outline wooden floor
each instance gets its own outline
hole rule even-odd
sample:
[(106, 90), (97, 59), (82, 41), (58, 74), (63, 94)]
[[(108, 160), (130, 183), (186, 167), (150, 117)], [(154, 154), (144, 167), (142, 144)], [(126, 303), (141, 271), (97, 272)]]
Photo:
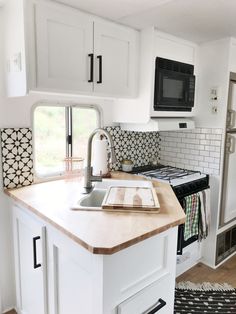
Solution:
[(176, 281), (178, 282), (183, 281), (190, 281), (196, 283), (207, 282), (205, 281), (212, 282), (223, 283), (225, 282), (231, 285), (236, 288), (236, 255), (231, 258), (222, 265), (216, 269), (213, 269), (202, 264), (201, 263), (195, 266), (188, 271), (178, 277)]
[(10, 311), (3, 313), (5, 314), (18, 314), (14, 311), (16, 310), (12, 310)]

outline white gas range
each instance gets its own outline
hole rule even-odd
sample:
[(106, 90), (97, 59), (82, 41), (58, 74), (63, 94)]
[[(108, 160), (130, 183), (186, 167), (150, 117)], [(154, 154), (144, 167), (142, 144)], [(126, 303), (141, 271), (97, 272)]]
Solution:
[[(160, 165), (155, 166), (147, 166), (141, 167), (134, 169), (133, 173), (150, 179), (168, 183), (170, 184), (173, 190), (181, 205), (183, 206), (185, 197), (209, 188), (209, 176), (198, 171), (194, 171), (175, 167)], [(183, 248), (187, 246), (197, 240), (198, 240), (198, 235), (194, 236), (185, 242), (183, 235), (184, 229), (184, 225), (179, 225), (178, 238), (177, 254), (181, 255), (183, 251)]]
[(154, 168), (147, 170), (146, 166), (143, 168), (137, 169), (137, 174), (141, 176), (143, 176), (150, 179), (164, 182), (168, 182), (173, 187), (178, 186), (183, 184), (201, 179), (207, 177), (207, 175), (202, 173), (198, 171), (194, 171), (175, 167), (159, 165)]

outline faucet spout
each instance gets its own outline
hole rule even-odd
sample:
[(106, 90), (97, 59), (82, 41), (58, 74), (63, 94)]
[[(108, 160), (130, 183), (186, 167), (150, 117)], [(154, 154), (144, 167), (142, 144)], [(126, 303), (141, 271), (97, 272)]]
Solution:
[(88, 140), (87, 157), (87, 165), (85, 169), (84, 180), (84, 193), (86, 194), (91, 192), (93, 188), (92, 182), (101, 181), (102, 181), (102, 177), (100, 176), (93, 176), (92, 172), (93, 170), (91, 165), (92, 147), (92, 143), (94, 136), (98, 133), (105, 135), (107, 139), (110, 146), (111, 154), (111, 163), (115, 163), (116, 162), (116, 158), (115, 154), (114, 145), (113, 141), (109, 133), (105, 130), (101, 128), (96, 128), (90, 135)]

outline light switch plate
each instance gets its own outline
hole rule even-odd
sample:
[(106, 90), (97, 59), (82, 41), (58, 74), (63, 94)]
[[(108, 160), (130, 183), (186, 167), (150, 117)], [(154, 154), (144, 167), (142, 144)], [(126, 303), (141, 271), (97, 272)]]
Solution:
[(21, 52), (17, 53), (15, 53), (12, 58), (12, 71), (15, 72), (21, 72), (22, 68), (22, 63)]

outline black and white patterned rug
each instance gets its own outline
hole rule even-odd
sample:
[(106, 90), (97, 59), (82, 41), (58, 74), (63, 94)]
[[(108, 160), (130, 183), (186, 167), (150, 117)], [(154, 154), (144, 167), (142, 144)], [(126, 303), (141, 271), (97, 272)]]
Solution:
[(216, 313), (225, 314), (227, 313), (236, 314), (236, 289), (227, 284), (216, 284), (208, 283), (196, 284), (189, 282), (181, 282), (176, 285), (175, 294), (175, 299), (174, 314), (191, 314)]

